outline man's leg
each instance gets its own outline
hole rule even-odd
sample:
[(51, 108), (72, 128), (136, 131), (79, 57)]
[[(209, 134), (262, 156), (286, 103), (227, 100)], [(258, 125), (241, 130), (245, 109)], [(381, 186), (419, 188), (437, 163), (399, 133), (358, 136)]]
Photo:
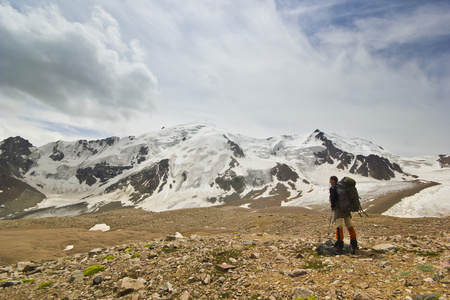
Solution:
[(354, 255), (357, 248), (358, 250), (358, 245), (356, 235), (356, 233), (350, 217), (346, 217), (348, 218), (345, 218), (345, 223), (347, 228), (349, 232), (350, 238), (350, 243), (352, 247), (352, 252)]

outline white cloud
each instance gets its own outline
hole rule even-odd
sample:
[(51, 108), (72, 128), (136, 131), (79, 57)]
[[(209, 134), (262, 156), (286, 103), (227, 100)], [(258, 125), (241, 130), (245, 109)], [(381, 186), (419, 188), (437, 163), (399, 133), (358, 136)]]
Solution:
[(93, 9), (91, 19), (85, 23), (67, 21), (55, 5), (27, 9), (22, 13), (5, 3), (0, 5), (0, 34), (2, 38), (0, 45), (2, 75), (0, 82), (0, 89), (11, 94), (21, 94), (26, 96), (14, 100), (21, 101), (27, 99), (32, 102), (36, 101), (71, 116), (81, 116), (101, 119), (112, 120), (122, 116), (129, 117), (136, 111), (143, 109), (151, 109), (155, 98), (157, 80), (143, 61), (143, 52), (138, 42), (133, 41), (128, 44), (121, 40), (119, 25), (113, 17), (98, 6)]
[[(59, 84), (65, 78), (63, 91), (52, 92), (67, 99), (61, 103), (47, 89), (41, 93), (54, 97), (38, 97), (31, 80), (15, 91), (33, 97), (71, 116), (67, 122), (71, 126), (82, 124), (87, 129), (93, 128), (116, 135), (133, 135), (194, 120), (204, 120), (243, 134), (258, 137), (309, 132), (316, 129), (366, 138), (398, 154), (414, 155), (441, 152), (450, 146), (442, 137), (450, 124), (445, 113), (448, 109), (449, 50), (428, 50), (433, 44), (445, 49), (445, 37), (450, 35), (450, 21), (445, 9), (430, 5), (364, 2), (357, 4), (342, 0), (319, 4), (315, 1), (181, 1), (82, 1), (75, 3), (55, 0), (58, 6), (33, 9), (26, 12), (12, 11), (26, 19), (28, 23), (16, 22), (28, 30), (35, 18), (47, 27), (41, 34), (52, 35), (52, 47), (37, 46), (36, 51), (26, 50), (22, 56), (48, 56), (46, 51), (60, 53), (59, 49), (67, 49), (74, 39), (79, 42), (71, 54), (85, 60), (71, 72), (63, 68), (44, 69), (42, 65), (30, 66), (30, 70), (39, 70)], [(73, 108), (73, 95), (87, 101)], [(141, 110), (128, 119), (124, 118), (135, 107)], [(111, 121), (95, 120), (99, 111)], [(81, 90), (73, 87), (72, 82), (86, 86)], [(60, 38), (70, 35), (74, 37), (68, 41)], [(14, 86), (7, 84), (9, 96)], [(7, 93), (6, 85), (2, 85), (3, 93)], [(80, 107), (91, 113), (81, 113)], [(155, 75), (158, 79), (157, 95)], [(70, 22), (62, 16), (70, 16)]]

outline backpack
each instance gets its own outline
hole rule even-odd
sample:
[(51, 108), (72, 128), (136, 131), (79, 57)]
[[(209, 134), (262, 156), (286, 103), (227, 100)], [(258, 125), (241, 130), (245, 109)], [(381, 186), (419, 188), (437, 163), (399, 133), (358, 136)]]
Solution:
[(337, 190), (339, 197), (339, 207), (342, 211), (347, 212), (357, 212), (362, 211), (362, 208), (360, 202), (355, 180), (349, 177), (345, 177), (337, 183)]

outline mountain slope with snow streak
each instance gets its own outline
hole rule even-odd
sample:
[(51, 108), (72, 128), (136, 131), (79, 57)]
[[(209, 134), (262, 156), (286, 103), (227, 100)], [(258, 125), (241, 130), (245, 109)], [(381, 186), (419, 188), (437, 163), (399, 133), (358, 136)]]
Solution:
[[(409, 159), (401, 158), (368, 141), (315, 131), (309, 134), (273, 137), (266, 139), (256, 139), (236, 134), (207, 123), (191, 123), (144, 134), (137, 137), (114, 137), (93, 141), (82, 140), (73, 142), (58, 141), (36, 148), (20, 137), (11, 138), (0, 143), (0, 165), (3, 176), (20, 180), (45, 196), (40, 202), (31, 204), (25, 209), (16, 209), (19, 198), (3, 197), (0, 192), (0, 218), (76, 215), (93, 211), (126, 207), (135, 207), (153, 211), (220, 205), (242, 205), (249, 208), (258, 208), (276, 205), (303, 206), (315, 209), (326, 209), (328, 204), (328, 179), (332, 174), (339, 177), (350, 176), (356, 179), (364, 203), (380, 195), (394, 191), (410, 188), (416, 179), (431, 180), (433, 172), (444, 171), (442, 178), (438, 178), (445, 186), (449, 175), (440, 167), (436, 157)], [(5, 186), (0, 189), (11, 191), (15, 188)]]

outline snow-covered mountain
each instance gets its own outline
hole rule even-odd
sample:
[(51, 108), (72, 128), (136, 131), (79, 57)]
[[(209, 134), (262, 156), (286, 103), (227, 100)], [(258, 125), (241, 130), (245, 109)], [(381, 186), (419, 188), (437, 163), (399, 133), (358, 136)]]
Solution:
[(365, 140), (324, 133), (318, 130), (308, 134), (257, 139), (231, 133), (208, 123), (194, 123), (160, 130), (135, 137), (118, 138), (114, 137), (95, 141), (55, 142), (36, 148), (21, 137), (9, 138), (0, 143), (0, 217), (23, 217), (76, 215), (87, 212), (129, 206), (155, 211), (226, 204), (257, 208), (278, 205), (296, 205), (319, 209), (328, 205), (328, 178), (335, 173), (339, 178), (349, 174), (357, 180), (360, 192), (367, 201), (385, 192), (410, 187), (422, 171), (433, 172), (445, 166), (446, 156), (436, 157), (405, 159), (391, 153)]

